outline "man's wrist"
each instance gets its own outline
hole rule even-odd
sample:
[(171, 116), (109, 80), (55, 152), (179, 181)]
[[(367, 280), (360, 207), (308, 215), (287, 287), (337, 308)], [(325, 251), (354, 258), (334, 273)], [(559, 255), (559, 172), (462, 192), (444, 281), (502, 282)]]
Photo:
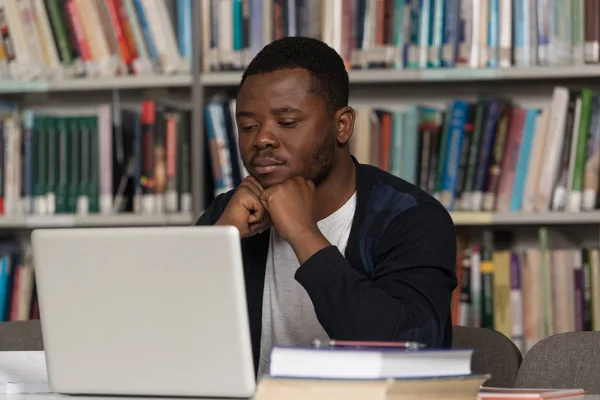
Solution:
[(316, 226), (312, 228), (301, 230), (290, 239), (289, 243), (292, 247), (298, 259), (300, 264), (302, 264), (308, 260), (313, 255), (324, 248), (331, 246), (331, 244)]
[[(220, 217), (215, 223), (214, 225), (217, 226), (236, 226), (222, 217)], [(237, 229), (237, 226), (236, 227)]]
[(231, 226), (235, 227), (238, 231), (240, 235), (240, 238), (244, 238), (244, 234), (245, 234), (240, 227), (236, 224), (230, 221), (226, 218), (222, 218), (224, 217), (222, 216), (215, 222), (214, 226)]

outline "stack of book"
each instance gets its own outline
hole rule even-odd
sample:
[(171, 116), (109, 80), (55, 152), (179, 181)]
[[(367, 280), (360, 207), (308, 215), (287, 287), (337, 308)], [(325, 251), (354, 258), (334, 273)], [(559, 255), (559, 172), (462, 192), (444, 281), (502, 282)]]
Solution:
[(369, 399), (392, 400), (449, 400), (554, 399), (568, 397), (582, 399), (586, 391), (580, 388), (565, 389), (509, 388), (485, 387), (484, 383), (490, 379), (492, 375), (474, 373), (471, 368), (473, 349), (425, 349), (423, 345), (412, 343), (332, 342), (327, 346), (297, 347), (275, 346), (270, 353), (269, 374), (260, 378), (254, 400), (288, 399), (335, 400)]
[(270, 358), (269, 374), (261, 378), (255, 396), (255, 400), (282, 399), (361, 399), (366, 398), (389, 399), (477, 399), (480, 387), (491, 376), (474, 374), (471, 370), (471, 359), (473, 350), (467, 349), (454, 350), (432, 349), (415, 350), (397, 346), (370, 346), (335, 345), (322, 347), (273, 347)]

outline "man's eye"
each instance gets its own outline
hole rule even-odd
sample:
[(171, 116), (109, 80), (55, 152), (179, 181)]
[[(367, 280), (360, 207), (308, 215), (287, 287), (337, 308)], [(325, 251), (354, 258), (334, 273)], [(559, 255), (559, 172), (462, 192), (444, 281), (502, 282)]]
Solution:
[(256, 128), (256, 125), (242, 125), (241, 127), (241, 131), (244, 132), (250, 132)]
[(296, 121), (280, 121), (279, 123), (282, 127), (287, 128), (292, 128), (296, 126), (298, 122)]

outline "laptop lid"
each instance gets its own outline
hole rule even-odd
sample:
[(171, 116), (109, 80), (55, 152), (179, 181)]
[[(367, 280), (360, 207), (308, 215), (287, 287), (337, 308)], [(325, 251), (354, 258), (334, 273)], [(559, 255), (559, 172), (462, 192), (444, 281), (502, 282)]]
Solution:
[(240, 239), (235, 227), (170, 227), (46, 229), (32, 231), (32, 243), (44, 346), (51, 390), (58, 393), (82, 394), (223, 397), (250, 397), (255, 389), (255, 377), (247, 313)]

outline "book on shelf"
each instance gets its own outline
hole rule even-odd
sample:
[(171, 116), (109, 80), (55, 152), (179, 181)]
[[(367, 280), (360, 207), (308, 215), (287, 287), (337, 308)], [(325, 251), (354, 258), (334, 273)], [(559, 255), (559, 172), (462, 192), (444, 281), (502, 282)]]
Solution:
[(101, 78), (129, 75), (170, 74), (190, 73), (192, 59), (192, 0), (1, 0), (0, 5), (0, 29), (2, 33), (0, 44), (0, 81), (55, 80), (80, 77)]
[(524, 212), (563, 211), (577, 212), (597, 209), (600, 204), (598, 185), (600, 171), (598, 138), (600, 134), (598, 93), (587, 88), (579, 90), (559, 86), (554, 89), (548, 105), (540, 107), (525, 107), (515, 100), (488, 94), (479, 94), (475, 100), (455, 99), (443, 108), (436, 109), (425, 105), (410, 105), (399, 111), (361, 108), (357, 112), (355, 132), (351, 142), (359, 161), (374, 164), (416, 185), (436, 197), (449, 211)]
[(0, 216), (96, 215), (112, 215), (122, 213), (157, 215), (192, 212), (191, 185), (190, 110), (187, 106), (149, 100), (142, 100), (138, 102), (122, 103), (117, 107), (108, 103), (85, 105), (22, 106), (7, 102), (0, 109)]
[(202, 25), (203, 71), (210, 71), (243, 69), (262, 47), (273, 41), (286, 36), (309, 36), (325, 41), (340, 54), (349, 69), (379, 68), (402, 69), (459, 68), (497, 68), (596, 64), (600, 62), (600, 5), (594, 0), (575, 0), (567, 2), (533, 0), (509, 1), (487, 0), (476, 1), (468, 0), (390, 0), (374, 1), (360, 0), (346, 1), (306, 0), (291, 2), (280, 0), (265, 2), (257, 0), (202, 0)]
[(213, 195), (215, 197), (232, 189), (238, 186), (240, 182), (249, 174), (243, 164), (239, 150), (238, 139), (239, 134), (235, 117), (235, 110), (236, 104), (235, 100), (219, 95), (210, 98), (204, 106), (204, 122), (206, 141), (208, 145), (210, 164), (210, 169), (214, 184)]
[(485, 235), (480, 239), (458, 235), (456, 272), (458, 283), (452, 297), (452, 319), (454, 325), (481, 327), (493, 329), (505, 335), (524, 353), (541, 340), (555, 334), (577, 331), (592, 331), (600, 329), (600, 246), (568, 245), (561, 241), (562, 246), (554, 246), (549, 237), (548, 228), (538, 228), (538, 236), (536, 242), (518, 246), (493, 244), (490, 235)]
[[(548, 99), (548, 104), (540, 107), (524, 106), (514, 99), (501, 97), (490, 93), (481, 93), (472, 99), (457, 98), (442, 107), (425, 104), (411, 104), (397, 108), (357, 107), (353, 136), (350, 140), (350, 150), (359, 162), (374, 165), (416, 185), (436, 198), (450, 211), (491, 212), (536, 212), (559, 211), (579, 212), (600, 209), (600, 92), (588, 88), (576, 89), (557, 85)], [(214, 96), (205, 105), (205, 129), (209, 141), (217, 194), (235, 187), (245, 173), (237, 148), (237, 131), (234, 117), (235, 100)]]
[(39, 319), (39, 308), (35, 281), (34, 264), (33, 256), (31, 246), (28, 241), (21, 241), (13, 239), (3, 239), (0, 243), (0, 322), (9, 321), (20, 321), (34, 319)]

